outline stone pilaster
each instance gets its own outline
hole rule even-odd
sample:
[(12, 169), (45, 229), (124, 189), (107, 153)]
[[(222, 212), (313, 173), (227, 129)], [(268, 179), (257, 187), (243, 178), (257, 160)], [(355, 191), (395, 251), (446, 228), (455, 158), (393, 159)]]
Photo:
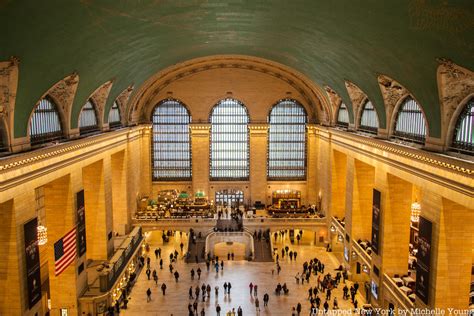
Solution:
[(193, 191), (203, 191), (207, 196), (209, 193), (210, 161), (210, 132), (211, 124), (199, 124), (195, 123), (190, 125), (191, 136), (192, 158), (193, 161), (192, 166), (192, 183)]
[(106, 205), (106, 193), (106, 188), (104, 183), (105, 175), (104, 160), (100, 160), (83, 168), (83, 180), (85, 196), (86, 222), (87, 259), (98, 260), (107, 260), (109, 255), (108, 237), (108, 233), (112, 231), (112, 224), (108, 225), (112, 218), (109, 205)]
[(111, 155), (111, 173), (112, 198), (113, 220), (113, 230), (121, 235), (125, 234), (129, 231), (130, 221), (130, 217), (127, 210), (127, 188), (125, 151), (123, 150)]
[(307, 204), (312, 205), (312, 204), (317, 205), (318, 201), (318, 192), (316, 184), (317, 180), (318, 168), (318, 154), (317, 150), (318, 146), (317, 130), (314, 125), (308, 125), (307, 128), (307, 179), (307, 200), (306, 198)]
[(331, 189), (330, 212), (330, 216), (336, 216), (340, 218), (344, 217), (345, 211), (346, 185), (347, 156), (339, 151), (332, 150), (331, 169)]
[(268, 124), (249, 124), (250, 152), (250, 187), (251, 205), (258, 201), (265, 203), (266, 199), (267, 175), (265, 166), (267, 166), (267, 154), (268, 132)]
[[(44, 186), (44, 202), (48, 231), (47, 256), (49, 276), (49, 282), (51, 302), (51, 314), (59, 315), (59, 309), (64, 308), (68, 309), (69, 315), (78, 315), (78, 311), (77, 300), (81, 290), (77, 284), (77, 258), (58, 276), (55, 275), (55, 258), (54, 245), (57, 241), (65, 236), (76, 224), (75, 208), (70, 174), (51, 182)], [(93, 240), (88, 238), (87, 241), (88, 246)], [(93, 208), (89, 208), (89, 213), (93, 214)]]

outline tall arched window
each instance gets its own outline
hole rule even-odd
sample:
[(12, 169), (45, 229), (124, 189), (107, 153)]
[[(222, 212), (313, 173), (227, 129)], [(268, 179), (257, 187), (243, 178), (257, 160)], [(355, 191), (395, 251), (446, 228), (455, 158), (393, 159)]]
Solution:
[(212, 110), (210, 118), (211, 126), (210, 143), (210, 176), (211, 180), (247, 180), (249, 176), (249, 147), (248, 128), (249, 118), (247, 110), (244, 104), (234, 99), (227, 98), (218, 102)]
[(372, 103), (368, 100), (367, 100), (362, 110), (360, 118), (359, 130), (365, 131), (371, 133), (377, 133), (377, 130), (379, 126), (378, 118), (377, 113)]
[(295, 101), (289, 99), (285, 99), (279, 101), (271, 110), (268, 120), (269, 124), (268, 157), (267, 175), (269, 180), (304, 180), (306, 176), (306, 129), (307, 117), (304, 107)]
[(337, 122), (336, 124), (340, 126), (347, 127), (349, 124), (349, 115), (348, 110), (346, 105), (342, 102), (340, 106), (338, 111)]
[(121, 127), (121, 121), (120, 110), (117, 101), (114, 101), (114, 102), (110, 110), (109, 111), (108, 120), (109, 124), (109, 128), (114, 128)]
[(57, 107), (54, 103), (49, 97), (44, 97), (39, 103), (36, 107), (30, 119), (30, 139), (31, 145), (36, 145), (45, 143), (51, 141), (58, 140), (62, 138), (62, 130), (61, 123)]
[(397, 114), (393, 136), (398, 138), (405, 139), (416, 142), (424, 144), (426, 135), (426, 121), (423, 113), (420, 106), (415, 100), (408, 96), (403, 102), (400, 107)]
[(191, 164), (191, 153), (189, 124), (191, 121), (191, 117), (186, 107), (180, 101), (172, 99), (167, 99), (160, 102), (155, 108), (152, 115), (152, 176), (154, 181), (168, 181), (191, 180), (192, 173)]
[(454, 133), (454, 139), (453, 137), (452, 147), (463, 152), (471, 155), (474, 154), (474, 147), (473, 143), (474, 135), (474, 97), (465, 105), (465, 107), (458, 118), (456, 126)]
[(82, 108), (80, 113), (79, 124), (80, 134), (82, 135), (92, 133), (98, 131), (98, 124), (96, 110), (94, 105), (91, 100), (88, 100), (84, 106)]

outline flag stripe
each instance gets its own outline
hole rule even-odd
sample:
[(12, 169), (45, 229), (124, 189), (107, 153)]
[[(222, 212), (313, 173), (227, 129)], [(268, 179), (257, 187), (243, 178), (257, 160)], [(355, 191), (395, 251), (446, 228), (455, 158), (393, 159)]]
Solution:
[(77, 248), (76, 245), (76, 228), (74, 228), (69, 232), (54, 245), (55, 251), (55, 275), (58, 276), (73, 262), (76, 257)]

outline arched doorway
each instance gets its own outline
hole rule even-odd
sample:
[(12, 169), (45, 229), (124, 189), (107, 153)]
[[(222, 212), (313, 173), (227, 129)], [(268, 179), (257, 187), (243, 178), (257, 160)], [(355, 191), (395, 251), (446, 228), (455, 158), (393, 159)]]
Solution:
[(246, 260), (246, 245), (243, 243), (229, 241), (231, 242), (224, 242), (218, 243), (214, 245), (214, 255), (219, 257), (220, 260), (226, 260), (224, 259), (233, 260)]

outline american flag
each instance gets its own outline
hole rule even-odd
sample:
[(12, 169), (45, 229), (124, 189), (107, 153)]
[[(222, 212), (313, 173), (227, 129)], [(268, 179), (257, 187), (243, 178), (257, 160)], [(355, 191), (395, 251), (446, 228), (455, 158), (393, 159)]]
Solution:
[(62, 238), (54, 244), (55, 262), (55, 275), (57, 276), (61, 274), (69, 265), (75, 259), (76, 255), (76, 227), (75, 227)]

